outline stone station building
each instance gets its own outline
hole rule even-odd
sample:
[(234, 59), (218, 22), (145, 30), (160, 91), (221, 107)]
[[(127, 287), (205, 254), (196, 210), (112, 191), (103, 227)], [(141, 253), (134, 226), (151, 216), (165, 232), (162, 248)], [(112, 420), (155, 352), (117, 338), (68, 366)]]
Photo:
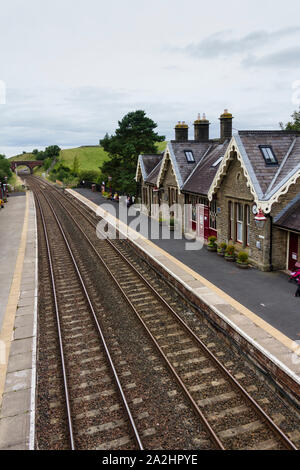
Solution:
[[(272, 270), (292, 270), (300, 259), (300, 244), (299, 239), (300, 225), (299, 221), (300, 209), (299, 199), (300, 195), (300, 132), (282, 131), (239, 131), (231, 140), (225, 155), (212, 182), (208, 195), (211, 202), (216, 197), (217, 205), (217, 220), (218, 242), (224, 242), (233, 244), (237, 251), (247, 251), (252, 264), (265, 271)], [(263, 220), (257, 225), (257, 214), (261, 215)]]

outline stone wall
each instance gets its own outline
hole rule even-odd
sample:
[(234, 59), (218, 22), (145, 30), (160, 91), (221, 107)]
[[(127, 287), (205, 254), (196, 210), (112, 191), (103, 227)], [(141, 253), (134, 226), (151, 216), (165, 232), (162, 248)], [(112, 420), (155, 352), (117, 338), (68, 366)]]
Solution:
[[(217, 206), (220, 210), (217, 214), (218, 243), (222, 242), (229, 243), (233, 243), (237, 252), (242, 251), (248, 252), (250, 262), (260, 269), (265, 271), (270, 269), (270, 219), (267, 220), (263, 229), (257, 228), (254, 217), (255, 217), (252, 211), (252, 207), (254, 203), (254, 199), (247, 185), (247, 180), (244, 174), (243, 170), (239, 161), (235, 159), (230, 162), (225, 176), (217, 193)], [(230, 218), (229, 209), (229, 201), (242, 204), (244, 208), (248, 204), (250, 207), (250, 228), (249, 247), (235, 240), (231, 241), (229, 238), (229, 222)], [(244, 220), (246, 215), (244, 212)]]

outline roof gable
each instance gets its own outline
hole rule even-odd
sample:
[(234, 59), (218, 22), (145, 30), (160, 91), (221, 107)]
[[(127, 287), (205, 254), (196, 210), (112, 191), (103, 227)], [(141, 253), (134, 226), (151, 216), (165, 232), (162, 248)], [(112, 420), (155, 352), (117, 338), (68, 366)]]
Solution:
[[(181, 190), (186, 181), (198, 164), (203, 158), (212, 145), (211, 141), (204, 142), (188, 141), (184, 142), (170, 141), (167, 145), (157, 182), (158, 187), (162, 183), (166, 163), (168, 158), (170, 159), (178, 186), (179, 189)], [(187, 151), (192, 151), (195, 162), (188, 162), (185, 152)]]
[[(211, 199), (214, 193), (220, 185), (223, 178), (227, 171), (229, 161), (233, 158), (237, 158), (240, 162), (247, 180), (247, 184), (258, 206), (266, 213), (270, 212), (274, 202), (277, 202), (280, 196), (288, 191), (290, 185), (295, 183), (300, 175), (300, 134), (281, 131), (240, 131), (237, 135), (233, 136), (224, 158), (215, 176), (209, 191), (209, 199)], [(274, 166), (267, 166), (260, 149), (260, 145), (267, 145), (272, 147), (278, 161), (278, 165)]]
[(141, 154), (143, 155), (139, 155), (137, 164), (136, 175), (135, 180), (136, 178), (136, 182), (141, 174), (144, 181), (146, 180), (146, 179), (161, 160), (162, 160), (163, 154)]
[(199, 162), (188, 178), (183, 186), (182, 190), (185, 192), (190, 192), (205, 195), (207, 195), (211, 184), (218, 169), (219, 165), (213, 166), (220, 158), (223, 158), (229, 143), (228, 139), (222, 143), (212, 143), (203, 157)]

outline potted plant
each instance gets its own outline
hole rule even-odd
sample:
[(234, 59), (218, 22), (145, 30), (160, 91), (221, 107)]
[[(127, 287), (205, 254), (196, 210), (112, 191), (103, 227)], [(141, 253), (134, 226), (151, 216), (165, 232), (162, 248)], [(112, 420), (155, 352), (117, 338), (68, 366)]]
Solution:
[(174, 231), (175, 223), (175, 219), (174, 217), (170, 217), (169, 222), (169, 227), (170, 231)]
[(226, 261), (234, 261), (235, 259), (235, 249), (233, 245), (228, 245), (226, 249), (225, 256)]
[(217, 251), (217, 246), (216, 242), (217, 238), (214, 236), (210, 236), (208, 239), (208, 243), (207, 247), (208, 251)]
[(244, 252), (240, 251), (242, 252), (239, 252), (236, 262), (239, 267), (243, 269), (247, 269), (249, 267), (248, 258), (248, 253)]
[(225, 253), (227, 248), (227, 244), (223, 242), (218, 245), (217, 252), (219, 256), (225, 256)]

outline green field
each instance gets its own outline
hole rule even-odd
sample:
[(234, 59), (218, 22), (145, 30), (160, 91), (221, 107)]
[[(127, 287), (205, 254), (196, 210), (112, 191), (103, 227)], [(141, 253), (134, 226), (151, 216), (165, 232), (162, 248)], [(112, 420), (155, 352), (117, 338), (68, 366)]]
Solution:
[[(104, 161), (108, 160), (108, 154), (104, 151), (102, 147), (96, 146), (98, 147), (81, 147), (61, 150), (59, 158), (59, 161), (70, 168), (72, 168), (74, 159), (76, 157), (78, 157), (79, 167), (79, 171), (85, 170), (89, 170), (100, 171), (101, 166)], [(31, 153), (27, 153), (12, 157), (8, 160), (35, 160), (35, 156)], [(162, 142), (157, 144), (158, 152), (162, 152), (166, 146), (166, 142)], [(34, 171), (35, 174), (41, 174), (45, 171), (39, 168)]]
[(75, 157), (78, 157), (80, 171), (85, 170), (95, 170), (100, 171), (100, 168), (103, 162), (108, 159), (107, 153), (100, 147), (82, 147), (78, 148), (61, 150), (60, 155), (60, 161), (65, 165), (72, 168), (73, 162)]

